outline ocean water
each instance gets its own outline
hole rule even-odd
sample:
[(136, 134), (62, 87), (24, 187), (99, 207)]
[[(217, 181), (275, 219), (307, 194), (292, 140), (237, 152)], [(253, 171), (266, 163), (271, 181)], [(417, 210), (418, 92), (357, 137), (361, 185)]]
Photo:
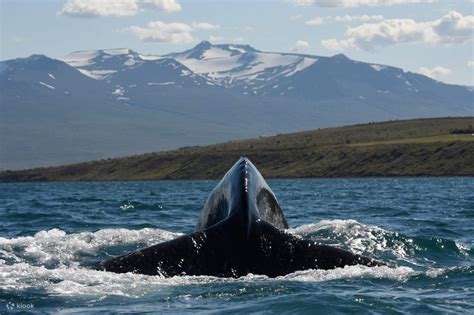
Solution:
[(389, 262), (390, 267), (374, 267), (353, 266), (332, 270), (305, 270), (274, 279), (259, 275), (250, 275), (237, 279), (202, 276), (182, 276), (170, 278), (132, 274), (117, 274), (94, 270), (99, 261), (141, 247), (172, 239), (184, 233), (192, 232), (202, 206), (217, 181), (180, 181), (0, 184), (0, 312), (75, 313), (119, 312), (138, 313), (222, 313), (410, 313), (474, 313), (474, 177), (458, 178), (315, 179), (311, 180), (272, 180), (268, 181), (280, 202), (290, 226), (289, 232)]

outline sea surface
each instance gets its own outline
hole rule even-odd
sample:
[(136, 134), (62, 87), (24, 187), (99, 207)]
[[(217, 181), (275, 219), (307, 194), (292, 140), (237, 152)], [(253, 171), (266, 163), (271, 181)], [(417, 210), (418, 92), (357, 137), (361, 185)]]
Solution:
[(73, 313), (125, 312), (130, 313), (288, 313), (371, 313), (451, 314), (474, 313), (474, 177), (457, 178), (316, 179), (312, 180), (268, 180), (280, 202), (290, 226), (289, 232), (366, 255), (386, 262), (391, 266), (377, 267), (352, 266), (333, 270), (305, 270), (274, 279), (259, 275), (248, 275), (238, 279), (203, 276), (181, 276), (170, 278), (132, 274), (117, 274), (95, 270), (100, 261), (131, 250), (171, 239), (193, 231), (203, 204), (217, 181), (176, 181), (0, 184), (0, 312)]

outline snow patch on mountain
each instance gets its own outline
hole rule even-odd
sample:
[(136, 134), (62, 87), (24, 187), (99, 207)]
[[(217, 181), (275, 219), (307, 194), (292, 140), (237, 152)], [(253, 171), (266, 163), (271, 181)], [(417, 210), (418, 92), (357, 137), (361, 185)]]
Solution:
[(374, 70), (379, 71), (384, 70), (386, 67), (382, 65), (376, 64), (372, 64), (370, 65)]
[(142, 54), (138, 55), (140, 59), (147, 61), (151, 61), (158, 60), (163, 58), (162, 56), (154, 55), (140, 55)]
[(189, 76), (193, 74), (191, 71), (185, 70), (181, 70), (181, 76)]
[(175, 84), (175, 82), (149, 82), (148, 84), (149, 86), (156, 85), (168, 85)]
[(140, 55), (127, 48), (121, 48), (117, 49), (111, 49), (88, 51), (78, 51), (59, 58), (61, 60), (74, 67), (82, 73), (94, 79), (101, 80), (106, 78), (111, 74), (123, 70), (123, 66), (132, 67), (141, 64), (143, 61), (140, 56)]
[(130, 52), (131, 51), (127, 48), (120, 48), (116, 49), (108, 49), (102, 50), (105, 54), (113, 56), (120, 55), (129, 54)]
[(316, 58), (306, 58), (306, 57), (304, 58), (294, 66), (294, 69), (284, 75), (286, 77), (288, 77), (296, 73), (297, 72), (301, 71), (317, 62), (319, 60)]
[(41, 81), (39, 81), (40, 84), (50, 89), (53, 89), (54, 91), (55, 87), (47, 84)]
[(232, 52), (230, 51), (215, 47), (212, 47), (204, 52), (203, 57), (205, 59), (224, 58), (230, 57), (232, 54)]
[(80, 51), (74, 52), (62, 57), (58, 58), (58, 59), (63, 61), (73, 67), (82, 67), (87, 66), (91, 64), (93, 59), (97, 57), (99, 55), (99, 51), (95, 50), (96, 51)]
[(246, 50), (240, 47), (232, 46), (234, 45), (229, 45), (229, 49), (238, 51), (239, 53), (243, 53), (247, 52)]
[(138, 63), (139, 63), (139, 61), (133, 58), (128, 59), (126, 62), (124, 62), (125, 67), (126, 66), (132, 66)]
[(228, 72), (242, 65), (238, 61), (240, 56), (232, 56), (234, 57), (222, 58), (196, 59), (192, 58), (180, 57), (176, 58), (176, 60), (183, 64), (194, 72), (200, 74), (213, 78), (226, 77), (225, 72)]
[(124, 91), (123, 87), (119, 86), (115, 89), (116, 90), (112, 92), (112, 94), (118, 96), (122, 96), (124, 95)]
[(91, 70), (91, 71), (83, 69), (78, 68), (77, 70), (81, 72), (83, 74), (89, 77), (97, 80), (101, 80), (118, 71), (114, 70)]

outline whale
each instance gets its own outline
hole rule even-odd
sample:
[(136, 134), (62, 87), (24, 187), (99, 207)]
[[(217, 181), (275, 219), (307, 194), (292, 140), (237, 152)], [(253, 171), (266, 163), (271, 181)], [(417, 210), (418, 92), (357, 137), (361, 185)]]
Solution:
[(276, 197), (260, 173), (248, 158), (241, 157), (229, 170), (213, 190), (203, 207), (194, 232), (183, 236), (104, 261), (99, 267), (103, 270), (118, 273), (134, 273), (170, 277), (183, 275), (196, 276), (203, 275), (221, 277), (239, 277), (251, 274), (265, 275), (269, 277), (276, 277), (307, 269), (333, 269), (353, 265), (363, 265), (371, 267), (384, 265), (382, 262), (341, 249), (316, 242), (287, 232), (288, 224)]

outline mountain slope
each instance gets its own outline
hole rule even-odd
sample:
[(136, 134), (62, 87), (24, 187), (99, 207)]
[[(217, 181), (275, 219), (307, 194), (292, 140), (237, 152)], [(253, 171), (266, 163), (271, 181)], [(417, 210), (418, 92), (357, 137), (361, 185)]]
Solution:
[[(38, 181), (123, 180), (182, 179), (218, 178), (241, 156), (248, 156), (259, 168), (265, 177), (331, 177), (364, 176), (423, 176), (474, 175), (474, 139), (473, 133), (474, 117), (459, 118), (427, 119), (420, 120), (398, 121), (322, 129), (272, 137), (230, 142), (202, 147), (190, 147), (168, 152), (155, 153), (110, 160), (105, 160), (66, 166), (0, 173), (0, 182)], [(452, 133), (463, 129), (466, 133)]]
[[(293, 104), (292, 109), (298, 117), (306, 114), (317, 120), (322, 114), (326, 118), (334, 115), (333, 123), (340, 123), (337, 112), (346, 111), (346, 119), (341, 120), (346, 123), (359, 122), (359, 118), (351, 120), (350, 117), (358, 117), (360, 112), (365, 112), (367, 116), (365, 120), (378, 120), (399, 118), (466, 115), (473, 114), (474, 93), (472, 89), (467, 87), (445, 84), (422, 75), (403, 71), (399, 68), (355, 61), (341, 54), (330, 57), (314, 56), (286, 53), (262, 52), (248, 45), (230, 44), (213, 45), (209, 42), (203, 41), (193, 48), (182, 52), (168, 54), (164, 56), (144, 56), (126, 49), (107, 50), (75, 53), (81, 56), (94, 56), (86, 61), (69, 56), (65, 58), (72, 65), (86, 66), (89, 71), (104, 71), (104, 64), (108, 64), (107, 69), (116, 69), (112, 65), (122, 64), (122, 70), (107, 75), (106, 79), (116, 85), (120, 90), (112, 90), (122, 95), (122, 81), (132, 86), (135, 97), (131, 102), (148, 103), (149, 98), (139, 97), (139, 95), (155, 96), (152, 91), (170, 90), (176, 87), (182, 87), (182, 83), (172, 85), (173, 80), (161, 82), (170, 85), (160, 90), (147, 88), (143, 90), (135, 87), (135, 82), (140, 82), (140, 78), (148, 78), (148, 84), (153, 84), (151, 72), (158, 76), (168, 71), (159, 69), (153, 70), (149, 62), (164, 59), (163, 63), (175, 63), (186, 69), (184, 73), (198, 76), (200, 80), (189, 80), (187, 88), (197, 88), (207, 94), (206, 88), (217, 87), (234, 95), (251, 96), (251, 99), (242, 98), (245, 103), (268, 104), (275, 107), (274, 111), (276, 116), (280, 115), (277, 103)], [(215, 88), (206, 102), (214, 102), (223, 98), (220, 92), (214, 100)], [(302, 128), (313, 127), (302, 122)], [(135, 79), (130, 79), (131, 68)], [(280, 120), (271, 123), (282, 124)]]
[[(175, 89), (175, 97), (157, 96), (157, 91), (170, 94), (169, 90), (164, 91), (158, 86), (153, 85), (144, 87), (152, 89), (153, 95), (138, 93), (140, 97), (150, 99), (150, 106), (135, 106), (119, 96), (112, 88), (118, 89), (103, 80), (97, 80), (84, 75), (76, 69), (61, 61), (42, 56), (34, 55), (28, 58), (0, 62), (0, 168), (16, 169), (31, 166), (53, 165), (146, 152), (150, 150), (170, 149), (180, 145), (204, 144), (214, 140), (219, 141), (238, 138), (243, 134), (250, 137), (250, 132), (240, 130), (234, 124), (219, 124), (211, 119), (207, 119), (205, 114), (194, 115), (187, 109), (172, 105), (181, 97), (192, 97), (192, 93), (182, 93), (180, 89)], [(192, 104), (188, 101), (181, 101), (185, 104)]]
[(192, 49), (162, 56), (144, 55), (126, 48), (76, 52), (57, 60), (38, 55), (0, 62), (0, 169), (44, 166), (174, 148), (187, 145), (202, 144), (324, 127), (385, 120), (440, 116), (470, 116), (474, 114), (474, 94), (472, 88), (447, 84), (393, 67), (354, 61), (343, 55), (329, 57), (261, 51), (247, 45), (229, 44), (218, 45), (202, 42)]

